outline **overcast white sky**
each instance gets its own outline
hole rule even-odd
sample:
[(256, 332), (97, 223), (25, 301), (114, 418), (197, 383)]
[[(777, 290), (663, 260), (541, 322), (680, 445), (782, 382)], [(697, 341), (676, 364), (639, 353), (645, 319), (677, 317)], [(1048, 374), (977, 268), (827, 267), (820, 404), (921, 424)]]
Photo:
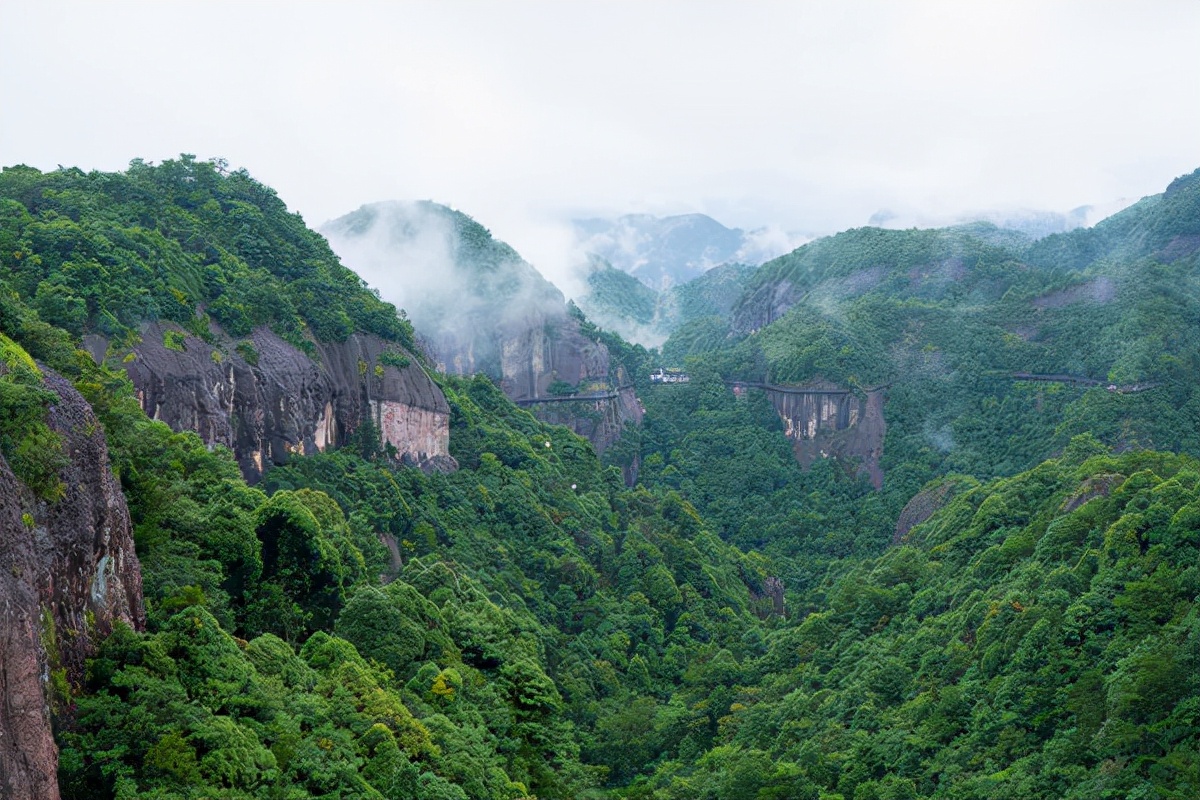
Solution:
[(372, 200), (433, 199), (466, 211), (537, 263), (555, 221), (579, 214), (707, 212), (728, 225), (824, 232), (862, 224), (880, 208), (932, 216), (992, 208), (1032, 207), (1058, 210), (1161, 191), (1172, 178), (1200, 167), (1200, 2), (576, 2), (237, 2), (4, 2), (0, 11), (0, 163), (121, 170), (134, 156), (157, 162), (184, 152), (226, 159), (271, 185), (314, 226)]

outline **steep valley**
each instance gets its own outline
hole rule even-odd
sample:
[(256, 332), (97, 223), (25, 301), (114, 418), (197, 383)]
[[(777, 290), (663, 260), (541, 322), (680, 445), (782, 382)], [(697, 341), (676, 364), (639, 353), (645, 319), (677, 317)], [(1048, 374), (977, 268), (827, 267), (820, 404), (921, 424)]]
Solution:
[[(375, 800), (745, 800), (1195, 798), (1200, 791), (1200, 241), (1200, 171), (1096, 226), (1038, 239), (982, 223), (937, 230), (856, 229), (812, 242), (753, 270), (720, 268), (679, 294), (695, 312), (653, 350), (602, 329), (475, 220), (436, 204), (369, 205), (316, 233), (250, 174), (186, 156), (117, 173), (5, 168), (0, 178), (0, 791), (13, 800), (356, 798)], [(686, 371), (689, 380), (651, 381), (662, 367)]]

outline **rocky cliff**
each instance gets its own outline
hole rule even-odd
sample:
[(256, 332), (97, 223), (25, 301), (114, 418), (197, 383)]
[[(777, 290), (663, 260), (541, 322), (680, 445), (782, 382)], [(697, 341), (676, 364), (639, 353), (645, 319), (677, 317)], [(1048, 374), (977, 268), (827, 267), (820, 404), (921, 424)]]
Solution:
[[(644, 415), (644, 410), (632, 387), (627, 386), (616, 390), (560, 397), (545, 397), (535, 400), (526, 400), (519, 403), (544, 422), (563, 425), (592, 442), (598, 453), (602, 453), (618, 441), (626, 424), (640, 424)], [(636, 477), (636, 468), (625, 477), (631, 486)]]
[(883, 474), (880, 463), (886, 426), (883, 415), (883, 389), (871, 390), (862, 398), (846, 389), (828, 384), (815, 384), (809, 387), (768, 387), (766, 392), (785, 426), (785, 434), (793, 443), (793, 451), (800, 464), (806, 468), (819, 458), (832, 457), (857, 462), (860, 473), (866, 474), (876, 489), (882, 488)]
[(572, 407), (560, 406), (551, 412), (536, 400), (558, 397), (567, 385), (582, 394), (615, 393), (623, 383), (612, 367), (607, 347), (582, 332), (580, 321), (569, 312), (564, 295), (519, 254), (465, 214), (434, 203), (371, 203), (322, 227), (322, 232), (348, 265), (383, 292), (387, 299), (404, 307), (442, 370), (454, 375), (488, 374), (507, 395), (546, 421), (565, 424), (590, 439), (599, 451), (611, 444), (627, 422), (640, 423), (641, 413), (635, 398), (628, 402), (596, 401), (576, 408), (583, 414), (576, 417)]
[(51, 730), (51, 712), (70, 700), (64, 693), (82, 683), (86, 659), (94, 653), (94, 646), (118, 620), (140, 629), (145, 623), (140, 576), (126, 503), (111, 471), (103, 431), (85, 400), (66, 380), (43, 368), (46, 386), (59, 398), (48, 411), (47, 423), (61, 438), (66, 465), (58, 472), (65, 494), (55, 501), (41, 500), (15, 477), (0, 455), (0, 741), (0, 794), (7, 800), (34, 800), (57, 798), (57, 753)]
[(515, 401), (538, 399), (550, 396), (549, 386), (557, 380), (583, 389), (590, 383), (608, 385), (612, 368), (608, 349), (601, 344), (582, 335), (577, 321), (564, 315), (532, 320), (503, 333), (500, 345), (500, 386)]
[(780, 318), (793, 307), (803, 294), (790, 280), (781, 279), (773, 282), (764, 282), (751, 286), (739, 301), (733, 315), (732, 328), (738, 332), (749, 333), (756, 332)]
[[(613, 364), (607, 347), (582, 335), (577, 321), (565, 314), (558, 317), (527, 319), (521, 324), (496, 331), (499, 353), (499, 375), (493, 375), (506, 395), (545, 422), (564, 425), (585, 438), (601, 453), (617, 441), (626, 424), (639, 425), (644, 414), (629, 377), (619, 365)], [(456, 374), (467, 375), (480, 370), (469, 350), (463, 350), (441, 368)], [(551, 391), (553, 384), (568, 385), (577, 391), (567, 395)]]
[(444, 396), (414, 358), (378, 337), (359, 333), (340, 343), (317, 343), (312, 358), (265, 327), (256, 328), (248, 338), (236, 342), (213, 324), (211, 343), (163, 323), (144, 324), (139, 342), (126, 348), (98, 336), (86, 337), (85, 344), (94, 357), (126, 368), (145, 413), (177, 430), (194, 430), (207, 443), (231, 447), (248, 481), (256, 481), (268, 466), (285, 462), (291, 455), (318, 452), (343, 442), (367, 419), (377, 427), (382, 443), (394, 447), (399, 460), (428, 469), (452, 469), (455, 465), (449, 454), (449, 408)]

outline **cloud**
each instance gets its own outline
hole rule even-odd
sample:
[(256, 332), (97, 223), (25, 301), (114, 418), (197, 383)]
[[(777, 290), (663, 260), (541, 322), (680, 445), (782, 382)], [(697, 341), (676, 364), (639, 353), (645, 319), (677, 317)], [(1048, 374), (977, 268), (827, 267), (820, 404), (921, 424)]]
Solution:
[(448, 217), (425, 205), (413, 202), (389, 202), (370, 205), (323, 226), (322, 231), (342, 260), (385, 299), (403, 309), (424, 335), (435, 335), (453, 327), (453, 318), (445, 316), (444, 309), (454, 306), (464, 318), (473, 311), (478, 302), (474, 292), (468, 291), (455, 259), (457, 236)]
[(9, 124), (0, 127), (0, 162), (119, 170), (134, 156), (158, 161), (184, 152), (223, 157), (271, 185), (313, 224), (378, 198), (436, 198), (465, 209), (549, 273), (568, 257), (553, 222), (594, 215), (707, 213), (729, 226), (825, 233), (864, 223), (877, 209), (944, 217), (980, 208), (1066, 209), (1152, 193), (1200, 163), (1200, 78), (1192, 58), (1200, 30), (1200, 4), (1087, 2), (873, 3), (444, 3), (431, 4), (303, 3), (282, 12), (276, 3), (44, 3), (14, 4), (0, 32), (0, 103)]
[(391, 201), (367, 205), (320, 228), (344, 263), (380, 292), (381, 297), (405, 310), (420, 335), (424, 337), (441, 360), (491, 358), (504, 340), (504, 334), (540, 327), (549, 320), (564, 318), (567, 311), (562, 293), (504, 243), (488, 242), (482, 228), (463, 214), (435, 203)]

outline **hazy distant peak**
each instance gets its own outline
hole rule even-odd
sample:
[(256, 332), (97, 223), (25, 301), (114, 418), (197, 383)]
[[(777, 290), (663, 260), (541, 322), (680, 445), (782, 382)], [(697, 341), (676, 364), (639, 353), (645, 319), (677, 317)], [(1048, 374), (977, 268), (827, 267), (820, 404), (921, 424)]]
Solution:
[(766, 227), (749, 231), (728, 227), (705, 214), (692, 213), (662, 217), (646, 214), (628, 214), (613, 218), (576, 219), (572, 221), (577, 243), (582, 250), (603, 259), (617, 269), (635, 276), (645, 284), (657, 290), (685, 283), (718, 265), (733, 262), (759, 264), (793, 249), (803, 240), (797, 235)]
[(980, 222), (990, 223), (1001, 229), (1018, 232), (1036, 240), (1052, 235), (1092, 226), (1131, 205), (1133, 201), (1124, 198), (1103, 203), (1083, 205), (1064, 212), (1039, 209), (995, 209), (970, 212), (949, 216), (941, 216), (881, 209), (872, 214), (868, 221), (869, 226), (896, 230), (912, 228), (945, 228)]

